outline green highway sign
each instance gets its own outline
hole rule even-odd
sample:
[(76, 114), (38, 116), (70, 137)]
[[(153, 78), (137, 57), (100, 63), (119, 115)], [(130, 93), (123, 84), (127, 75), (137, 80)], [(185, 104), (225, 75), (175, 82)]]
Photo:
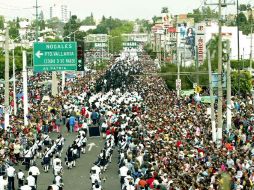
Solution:
[(135, 41), (125, 41), (127, 42), (123, 42), (122, 46), (123, 44), (123, 47), (127, 47), (136, 48), (137, 46), (137, 42)]
[(33, 45), (33, 52), (34, 70), (35, 72), (52, 71), (62, 71), (77, 70), (77, 43), (75, 42), (35, 42)]
[(97, 48), (106, 48), (108, 44), (105, 42), (96, 42), (95, 44), (94, 42), (94, 47)]

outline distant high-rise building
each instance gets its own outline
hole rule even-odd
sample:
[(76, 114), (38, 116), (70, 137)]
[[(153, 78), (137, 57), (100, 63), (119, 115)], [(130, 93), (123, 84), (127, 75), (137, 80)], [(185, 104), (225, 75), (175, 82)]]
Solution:
[(61, 19), (64, 23), (67, 22), (68, 22), (68, 12), (67, 5), (61, 5)]
[(68, 22), (69, 17), (68, 13), (68, 9), (67, 5), (62, 2), (64, 1), (61, 1), (57, 0), (59, 1), (54, 1), (53, 5), (50, 8), (50, 18), (56, 17), (60, 19), (61, 21), (65, 23)]

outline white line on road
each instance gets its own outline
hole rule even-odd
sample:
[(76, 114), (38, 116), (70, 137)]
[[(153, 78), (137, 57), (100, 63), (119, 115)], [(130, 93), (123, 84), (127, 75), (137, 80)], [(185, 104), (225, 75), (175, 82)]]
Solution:
[(88, 151), (91, 151), (92, 147), (96, 145), (95, 143), (89, 143), (88, 146), (89, 146)]

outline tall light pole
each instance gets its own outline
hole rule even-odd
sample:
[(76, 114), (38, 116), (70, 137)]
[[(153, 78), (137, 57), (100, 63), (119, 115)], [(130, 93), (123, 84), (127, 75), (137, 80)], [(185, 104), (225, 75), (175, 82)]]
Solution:
[(35, 14), (36, 18), (36, 30), (35, 37), (35, 41), (38, 42), (39, 32), (38, 18), (38, 8), (39, 8), (38, 4), (38, 0), (36, 0), (36, 7), (35, 5), (36, 12), (36, 16)]
[(239, 7), (238, 0), (237, 1), (237, 21), (236, 19), (237, 23), (237, 50), (238, 54), (237, 52), (238, 66), (238, 95), (240, 95), (240, 49), (239, 34)]
[[(251, 23), (251, 32), (250, 36), (251, 34), (250, 47), (250, 59), (249, 57), (250, 64), (251, 74), (252, 76), (252, 56), (253, 44), (252, 46), (253, 40), (253, 33), (252, 35), (253, 31), (253, 23)], [(251, 10), (251, 15), (252, 19), (253, 17), (252, 11), (254, 10)]]
[[(223, 117), (222, 118), (223, 113), (222, 106), (223, 98), (222, 79), (222, 7), (226, 7), (228, 5), (232, 5), (232, 3), (226, 3), (226, 0), (222, 3), (222, 0), (218, 0), (218, 4), (208, 4), (211, 5), (217, 5), (219, 9), (218, 10), (218, 18), (219, 16), (218, 25), (218, 64), (218, 118), (218, 123), (217, 138), (219, 142), (219, 145), (221, 145), (222, 135)], [(208, 5), (207, 3), (206, 5)]]
[(5, 101), (4, 105), (5, 110), (4, 119), (4, 124), (5, 130), (9, 125), (9, 94), (9, 29), (7, 26), (6, 30), (5, 39)]
[(71, 41), (71, 35), (74, 34), (74, 42), (76, 39), (75, 33), (79, 31), (79, 29), (76, 30), (63, 37), (63, 42), (64, 40), (64, 38), (69, 38), (69, 41)]
[(215, 120), (214, 103), (213, 87), (212, 84), (212, 73), (211, 62), (210, 49), (209, 44), (207, 50), (208, 62), (209, 78), (209, 90), (211, 101), (211, 117), (212, 133), (212, 138), (213, 142), (216, 142), (216, 124)]
[(13, 98), (14, 108), (14, 112), (13, 112), (16, 117), (17, 112), (17, 108), (16, 95), (16, 76), (15, 71), (16, 67), (15, 62), (15, 45), (14, 41), (20, 37), (18, 35), (18, 37), (14, 39), (12, 45), (13, 43), (12, 57), (13, 55), (13, 66), (12, 64), (13, 68)]
[(222, 139), (222, 133), (223, 119), (222, 114), (223, 116), (222, 107), (223, 96), (222, 81), (222, 25), (221, 18), (222, 0), (219, 0), (219, 20), (218, 43), (218, 131), (217, 136), (219, 141), (223, 140)]
[(227, 105), (226, 103), (227, 107), (227, 130), (228, 132), (230, 128), (231, 129), (232, 118), (231, 107), (231, 70), (229, 54), (230, 54), (230, 44), (228, 40), (225, 43), (225, 47), (223, 48), (226, 48), (222, 51), (226, 51), (226, 57), (227, 61), (226, 59), (227, 69)]
[(14, 112), (13, 112), (16, 117), (17, 112), (17, 108), (16, 97), (16, 83), (15, 70), (15, 66), (16, 68), (15, 63), (15, 52), (14, 54), (15, 49), (14, 51), (15, 47), (14, 45), (12, 53), (13, 59), (13, 98), (14, 108)]
[(26, 51), (22, 51), (23, 65), (23, 96), (24, 112), (24, 125), (27, 126), (28, 124), (28, 117), (27, 119), (28, 113), (28, 100), (27, 83), (27, 56)]

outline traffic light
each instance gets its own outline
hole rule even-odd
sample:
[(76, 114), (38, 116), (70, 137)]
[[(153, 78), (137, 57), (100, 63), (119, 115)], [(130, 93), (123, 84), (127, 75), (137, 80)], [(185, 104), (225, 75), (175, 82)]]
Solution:
[(77, 71), (84, 71), (84, 50), (82, 46), (80, 45), (78, 45), (77, 50)]

